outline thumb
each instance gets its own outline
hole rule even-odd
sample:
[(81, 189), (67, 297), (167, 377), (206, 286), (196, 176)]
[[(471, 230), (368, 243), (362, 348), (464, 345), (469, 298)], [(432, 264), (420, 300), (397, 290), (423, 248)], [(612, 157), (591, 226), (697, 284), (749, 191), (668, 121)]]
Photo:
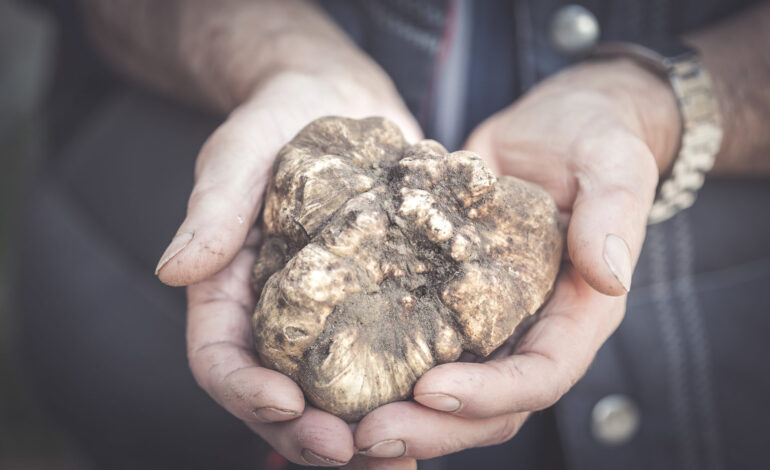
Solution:
[(195, 184), (189, 199), (186, 217), (158, 263), (156, 273), (162, 282), (176, 286), (191, 284), (209, 277), (228, 265), (243, 245), (248, 232), (253, 225), (258, 214), (273, 158), (283, 143), (284, 135), (297, 129), (289, 129), (281, 132), (265, 110), (244, 107), (237, 110), (208, 138), (197, 159)]
[(585, 280), (596, 290), (606, 295), (622, 295), (629, 291), (633, 272), (645, 235), (647, 216), (651, 207), (658, 176), (658, 169), (652, 154), (646, 144), (629, 132), (620, 129), (601, 132), (601, 136), (581, 138), (571, 149), (578, 189), (568, 228), (567, 242), (570, 259)]

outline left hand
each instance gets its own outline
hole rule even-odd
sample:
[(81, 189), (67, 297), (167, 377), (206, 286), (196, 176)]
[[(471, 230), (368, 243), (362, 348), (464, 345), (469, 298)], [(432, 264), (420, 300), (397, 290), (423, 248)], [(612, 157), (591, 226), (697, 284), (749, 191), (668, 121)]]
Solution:
[[(495, 170), (540, 184), (552, 195), (564, 217), (569, 255), (541, 317), (513, 352), (501, 349), (484, 363), (449, 363), (431, 369), (415, 384), (415, 401), (388, 404), (365, 416), (355, 431), (355, 445), (370, 457), (405, 457), (428, 459), (469, 448), (504, 443), (518, 431), (530, 412), (551, 406), (581, 378), (601, 345), (619, 325), (625, 312), (626, 295), (645, 234), (646, 221), (654, 196), (659, 174), (667, 168), (678, 144), (680, 128), (677, 104), (666, 82), (628, 60), (590, 62), (566, 70), (539, 84), (520, 100), (482, 123), (472, 134), (466, 147), (486, 158)], [(368, 457), (367, 468), (410, 468), (413, 462)]]

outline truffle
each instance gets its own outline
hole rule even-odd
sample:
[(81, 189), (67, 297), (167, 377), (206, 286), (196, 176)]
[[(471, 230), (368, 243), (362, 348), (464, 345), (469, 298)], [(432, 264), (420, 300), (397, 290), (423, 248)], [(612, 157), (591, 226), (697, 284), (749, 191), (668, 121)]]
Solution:
[(465, 151), (449, 153), (435, 141), (425, 140), (409, 146), (396, 125), (382, 118), (352, 119), (326, 116), (311, 123), (278, 153), (267, 189), (262, 219), (263, 240), (251, 278), (258, 297), (253, 323), (257, 352), (264, 364), (290, 376), (300, 385), (311, 403), (348, 421), (356, 421), (378, 406), (408, 398), (417, 379), (434, 365), (457, 360), (463, 351), (486, 357), (509, 338), (521, 321), (535, 313), (549, 296), (560, 265), (563, 239), (554, 202), (541, 187), (509, 176), (496, 178), (478, 155)]

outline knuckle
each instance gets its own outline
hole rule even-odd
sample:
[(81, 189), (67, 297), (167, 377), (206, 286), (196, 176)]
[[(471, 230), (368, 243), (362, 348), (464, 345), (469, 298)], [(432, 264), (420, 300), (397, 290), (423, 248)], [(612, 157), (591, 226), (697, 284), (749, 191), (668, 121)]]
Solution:
[(193, 188), (188, 201), (188, 210), (195, 207), (211, 207), (224, 206), (227, 202), (219, 190), (217, 190), (217, 187), (200, 178)]
[(199, 180), (194, 186), (187, 203), (187, 209), (188, 213), (194, 208), (199, 206), (206, 200), (210, 193), (208, 189), (204, 189), (203, 185)]
[(573, 370), (563, 367), (555, 376), (543, 392), (542, 400), (537, 409), (544, 409), (555, 405), (574, 385), (580, 379), (580, 374), (578, 374)]
[(496, 428), (489, 443), (493, 445), (501, 444), (508, 441), (516, 435), (520, 428), (521, 424), (520, 419), (515, 415), (510, 415), (503, 418), (501, 423)]
[(214, 131), (206, 140), (203, 144), (198, 154), (195, 164), (194, 173), (195, 181), (199, 181), (202, 176), (204, 176), (210, 166), (216, 163), (217, 156), (231, 139), (228, 135), (228, 131), (226, 123)]
[(654, 155), (648, 146), (640, 140), (636, 147), (636, 151), (639, 174), (643, 181), (648, 181), (652, 182), (654, 187), (656, 185), (659, 177), (660, 170)]
[(610, 126), (601, 132), (591, 132), (576, 139), (569, 150), (573, 157), (570, 167), (578, 177), (579, 181), (588, 182), (601, 182), (612, 181), (611, 186), (627, 188), (632, 194), (646, 198), (647, 192), (654, 191), (658, 178), (659, 170), (653, 154), (645, 142), (622, 126)]
[(557, 381), (550, 399), (550, 404), (547, 406), (551, 406), (556, 403), (576, 384), (580, 377), (579, 373), (572, 369), (568, 369), (564, 371), (561, 379)]
[(602, 196), (608, 199), (611, 199), (620, 205), (625, 208), (631, 208), (635, 207), (639, 204), (637, 192), (627, 184), (619, 183), (610, 183), (606, 187), (602, 192)]
[(548, 354), (536, 352), (530, 352), (541, 357), (551, 371), (551, 373), (545, 375), (543, 385), (537, 398), (535, 409), (545, 409), (557, 403), (562, 396), (572, 387), (579, 377), (571, 361), (566, 362)]
[(198, 386), (204, 389), (208, 389), (210, 382), (209, 374), (207, 373), (207, 369), (196, 350), (188, 349), (187, 356), (188, 362), (188, 366)]
[(434, 452), (432, 452), (425, 458), (431, 458), (451, 454), (466, 449), (474, 447), (476, 443), (470, 443), (465, 439), (455, 435), (450, 435), (440, 440)]
[(517, 359), (516, 356), (512, 356), (508, 360), (496, 361), (492, 361), (488, 364), (494, 368), (502, 375), (504, 379), (512, 384), (519, 382), (524, 377), (527, 375), (522, 365)]
[(566, 384), (566, 381), (558, 379), (554, 379), (554, 383), (543, 391), (542, 401), (537, 408), (540, 409), (544, 409), (556, 404), (569, 388)]
[(547, 392), (542, 408), (546, 408), (555, 404), (581, 379), (585, 372), (586, 368), (570, 362), (560, 365), (554, 375), (553, 381)]
[(409, 426), (404, 423), (410, 423), (410, 420), (413, 416), (408, 406), (408, 402), (397, 402), (386, 405), (371, 412), (361, 420), (356, 431), (356, 436), (375, 436), (381, 438), (375, 440), (389, 439), (406, 434), (410, 431)]
[(617, 214), (628, 220), (639, 221), (646, 220), (646, 214), (652, 202), (652, 191), (645, 195), (641, 189), (626, 183), (609, 183), (597, 196), (605, 201), (611, 201), (614, 206), (623, 210)]

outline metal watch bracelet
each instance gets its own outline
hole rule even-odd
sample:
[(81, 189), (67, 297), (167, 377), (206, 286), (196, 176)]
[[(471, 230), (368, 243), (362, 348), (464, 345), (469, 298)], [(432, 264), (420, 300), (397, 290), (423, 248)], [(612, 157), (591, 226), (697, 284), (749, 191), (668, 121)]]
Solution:
[(710, 75), (695, 59), (681, 62), (672, 62), (668, 71), (668, 76), (678, 102), (682, 120), (682, 134), (679, 152), (670, 171), (670, 176), (661, 183), (655, 200), (648, 217), (648, 224), (654, 224), (667, 220), (683, 209), (689, 208), (695, 202), (698, 190), (703, 186), (706, 173), (712, 168), (721, 145), (723, 135), (721, 114), (718, 101), (715, 95)]
[[(634, 59), (656, 72), (667, 75), (677, 101), (682, 122), (682, 133), (679, 151), (665, 180), (660, 183), (656, 197), (648, 217), (648, 224), (660, 223), (672, 217), (678, 212), (691, 206), (695, 202), (698, 190), (703, 186), (706, 174), (713, 166), (722, 141), (722, 116), (710, 75), (700, 64), (697, 52), (682, 43), (670, 42), (658, 47), (650, 47), (635, 43), (611, 42), (598, 45), (592, 56), (622, 56)], [(668, 53), (658, 51), (668, 49)]]

